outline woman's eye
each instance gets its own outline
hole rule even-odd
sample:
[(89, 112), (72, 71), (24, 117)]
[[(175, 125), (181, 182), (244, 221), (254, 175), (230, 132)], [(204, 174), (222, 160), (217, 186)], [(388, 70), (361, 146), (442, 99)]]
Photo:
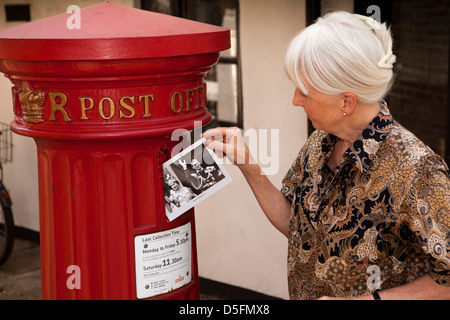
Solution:
[(307, 95), (302, 92), (303, 91), (297, 90), (298, 93), (303, 97), (307, 97)]

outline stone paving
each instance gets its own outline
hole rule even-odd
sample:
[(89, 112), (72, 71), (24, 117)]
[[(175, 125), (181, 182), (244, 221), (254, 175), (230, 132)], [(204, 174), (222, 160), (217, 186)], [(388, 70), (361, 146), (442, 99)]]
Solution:
[(13, 252), (9, 258), (4, 264), (0, 265), (0, 300), (40, 300), (41, 298), (40, 260), (40, 248), (38, 244), (16, 238), (14, 244)]

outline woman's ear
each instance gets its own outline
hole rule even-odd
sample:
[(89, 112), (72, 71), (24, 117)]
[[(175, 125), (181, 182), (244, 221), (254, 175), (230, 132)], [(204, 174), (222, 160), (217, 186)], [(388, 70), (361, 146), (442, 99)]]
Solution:
[(343, 115), (351, 115), (353, 112), (357, 103), (357, 95), (351, 92), (346, 92), (344, 93), (343, 94), (343, 102), (342, 111)]

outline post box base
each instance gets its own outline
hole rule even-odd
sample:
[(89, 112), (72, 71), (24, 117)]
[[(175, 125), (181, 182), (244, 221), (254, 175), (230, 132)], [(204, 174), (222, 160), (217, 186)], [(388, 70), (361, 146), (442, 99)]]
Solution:
[[(179, 287), (148, 298), (153, 299), (199, 299), (194, 210), (193, 209), (171, 222), (165, 217), (162, 163), (170, 156), (170, 142), (163, 136), (124, 140), (120, 143), (113, 140), (97, 141), (70, 141), (71, 149), (67, 150), (67, 141), (43, 139), (35, 139), (37, 145), (39, 173), (42, 282), (42, 299), (137, 299), (137, 284), (146, 277), (152, 276), (151, 273), (138, 275), (136, 268), (137, 257), (135, 239), (139, 237), (177, 230), (182, 226), (189, 226), (188, 237), (189, 243), (190, 261), (188, 266), (190, 281)], [(173, 254), (164, 256), (146, 256), (146, 258), (161, 259), (154, 265), (177, 262), (181, 258)], [(166, 243), (168, 252), (172, 249), (172, 245)], [(187, 241), (180, 237), (179, 242)]]

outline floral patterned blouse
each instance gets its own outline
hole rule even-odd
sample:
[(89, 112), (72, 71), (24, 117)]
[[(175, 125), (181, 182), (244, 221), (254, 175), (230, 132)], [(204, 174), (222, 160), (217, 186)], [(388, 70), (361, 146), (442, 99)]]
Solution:
[(315, 299), (324, 295), (333, 296), (357, 296), (402, 285), (427, 274), (440, 284), (450, 286), (450, 178), (448, 168), (441, 158), (416, 137), (393, 119), (384, 102), (381, 111), (342, 157), (336, 175), (326, 165), (338, 138), (319, 129), (311, 135), (283, 180), (282, 193), (292, 202), (288, 254), (288, 285), (291, 299)]

